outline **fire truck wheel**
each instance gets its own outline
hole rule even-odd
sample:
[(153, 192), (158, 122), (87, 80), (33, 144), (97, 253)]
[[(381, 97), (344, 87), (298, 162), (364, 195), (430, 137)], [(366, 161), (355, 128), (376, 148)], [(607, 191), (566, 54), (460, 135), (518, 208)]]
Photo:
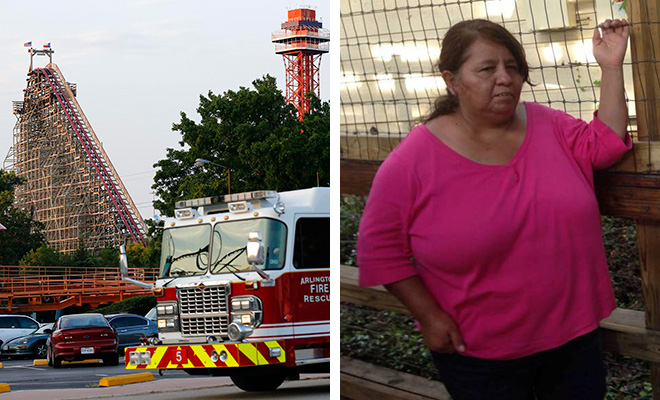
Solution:
[(281, 373), (274, 373), (270, 375), (234, 375), (230, 377), (233, 383), (239, 388), (248, 392), (256, 392), (271, 391), (277, 389), (283, 382), (285, 378), (285, 374)]

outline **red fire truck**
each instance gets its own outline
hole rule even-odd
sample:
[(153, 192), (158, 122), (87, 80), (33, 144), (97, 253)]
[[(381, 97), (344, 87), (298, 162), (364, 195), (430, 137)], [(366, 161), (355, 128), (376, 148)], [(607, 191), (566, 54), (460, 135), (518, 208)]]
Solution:
[[(161, 369), (182, 369), (191, 374), (229, 376), (238, 387), (247, 391), (275, 390), (286, 379), (297, 379), (301, 373), (316, 373), (329, 372), (330, 361), (329, 262), (329, 188), (313, 188), (286, 192), (258, 191), (226, 195), (222, 198), (205, 198), (176, 202), (175, 218), (165, 219), (159, 277), (152, 289), (156, 297), (159, 333), (148, 345), (125, 349), (125, 363), (128, 370)], [(125, 251), (121, 250), (121, 269), (123, 274), (127, 267)], [(146, 284), (123, 278), (137, 284)]]

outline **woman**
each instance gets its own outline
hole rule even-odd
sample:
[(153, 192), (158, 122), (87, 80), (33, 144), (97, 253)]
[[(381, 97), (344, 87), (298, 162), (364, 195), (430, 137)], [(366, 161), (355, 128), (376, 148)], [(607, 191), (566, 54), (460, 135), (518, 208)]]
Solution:
[(523, 83), (530, 83), (523, 48), (505, 28), (485, 20), (470, 20), (452, 26), (444, 38), (438, 67), (447, 85), (448, 95), (437, 100), (435, 110), (422, 125), (417, 126), (383, 163), (375, 177), (359, 230), (358, 259), (361, 286), (383, 285), (407, 306), (416, 320), (445, 385), (454, 399), (603, 399), (605, 392), (605, 376), (600, 347), (599, 322), (616, 307), (603, 246), (599, 212), (593, 188), (593, 170), (612, 166), (632, 145), (626, 133), (627, 112), (624, 94), (622, 65), (629, 34), (626, 20), (607, 20), (594, 30), (593, 53), (602, 71), (599, 109), (590, 124), (533, 102), (518, 104)]

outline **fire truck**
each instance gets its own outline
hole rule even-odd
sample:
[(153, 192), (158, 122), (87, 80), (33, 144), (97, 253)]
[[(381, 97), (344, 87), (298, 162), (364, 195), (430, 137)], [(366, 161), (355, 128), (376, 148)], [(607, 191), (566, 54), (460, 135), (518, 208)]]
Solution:
[(298, 379), (301, 373), (329, 373), (330, 362), (329, 189), (319, 187), (286, 192), (256, 191), (176, 202), (175, 217), (165, 219), (158, 279), (153, 286), (127, 278), (127, 258), (123, 246), (120, 252), (120, 269), (124, 279), (138, 285), (151, 287), (157, 300), (158, 335), (142, 346), (127, 348), (125, 352), (125, 365), (128, 370), (153, 370), (182, 369), (193, 375), (229, 376), (236, 386), (247, 391), (275, 390), (286, 379)]

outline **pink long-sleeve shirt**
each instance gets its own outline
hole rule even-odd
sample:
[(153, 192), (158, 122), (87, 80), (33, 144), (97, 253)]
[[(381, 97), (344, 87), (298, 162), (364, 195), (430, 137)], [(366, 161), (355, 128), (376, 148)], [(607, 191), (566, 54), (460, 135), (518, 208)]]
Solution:
[(456, 322), (466, 344), (466, 355), (489, 359), (513, 359), (556, 347), (594, 329), (616, 307), (606, 261), (598, 206), (594, 192), (593, 170), (605, 168), (616, 162), (633, 145), (628, 136), (624, 142), (597, 117), (590, 123), (535, 103), (525, 103), (527, 122), (525, 139), (514, 157), (505, 165), (483, 165), (465, 158), (448, 147), (422, 125), (415, 127), (382, 164), (376, 175), (360, 225), (357, 250), (361, 286), (383, 285), (419, 274), (440, 306)]

